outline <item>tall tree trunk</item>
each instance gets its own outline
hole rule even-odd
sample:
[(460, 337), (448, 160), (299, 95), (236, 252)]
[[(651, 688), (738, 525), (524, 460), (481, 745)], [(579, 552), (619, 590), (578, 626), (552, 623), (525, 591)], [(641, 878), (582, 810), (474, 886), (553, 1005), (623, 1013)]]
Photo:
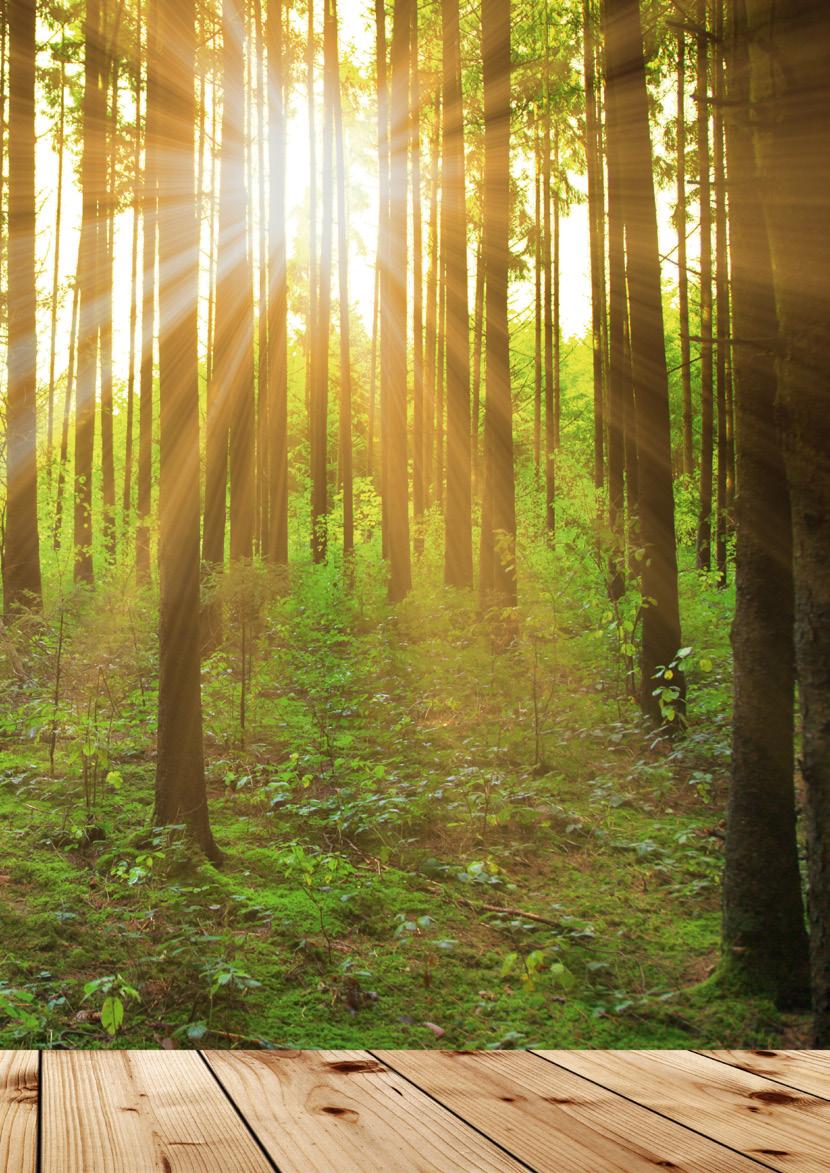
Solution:
[(243, 13), (240, 0), (223, 0), (223, 95), (214, 355), (207, 407), (205, 509), (202, 557), (209, 566), (220, 567), (224, 563), (228, 477), (230, 472), (231, 559), (250, 557), (253, 532), (252, 463), (253, 447), (253, 355), (252, 286), (246, 237), (247, 207), (244, 144)]
[(697, 568), (708, 570), (711, 565), (711, 522), (713, 491), (713, 364), (712, 341), (712, 223), (709, 136), (708, 52), (707, 0), (698, 0), (697, 23), (700, 30), (697, 40), (697, 92), (698, 114), (697, 123), (699, 174), (700, 225), (700, 317), (701, 421), (700, 466), (700, 503), (697, 538)]
[(76, 265), (72, 302), (72, 309), (66, 377), (57, 478), (55, 492), (55, 515), (52, 539), (53, 549), (59, 550), (61, 545), (66, 469), (68, 458), (68, 448), (70, 416), (76, 370), (79, 298), (78, 265)]
[(802, 722), (801, 767), (806, 796), (810, 929), (815, 1047), (830, 1047), (830, 415), (826, 376), (827, 324), (830, 317), (830, 128), (826, 63), (830, 54), (830, 8), (819, 0), (795, 0), (783, 7), (766, 0), (748, 0), (752, 101), (771, 116), (755, 124), (756, 149), (760, 162), (763, 200), (771, 248), (779, 329), (776, 353), (793, 532), (796, 666)]
[(631, 429), (625, 426), (634, 419), (626, 419), (626, 405), (633, 406), (630, 363), (626, 342), (628, 318), (628, 296), (626, 280), (625, 225), (621, 176), (621, 160), (616, 156), (621, 147), (619, 140), (619, 117), (616, 111), (617, 97), (609, 85), (606, 100), (608, 135), (608, 180), (607, 184), (609, 281), (608, 286), (609, 318), (608, 465), (608, 517), (612, 543), (609, 561), (609, 593), (612, 599), (619, 599), (625, 590), (624, 559), (625, 457), (626, 449), (631, 450)]
[[(131, 246), (130, 299), (127, 390), (127, 404), (125, 438), (125, 457), (122, 502), (125, 537), (129, 525), (132, 500), (133, 454), (137, 314), (138, 245), (141, 197), (140, 177), (141, 111), (141, 84), (140, 51), (137, 50), (134, 67), (135, 126), (133, 144), (133, 182), (132, 205), (133, 216)], [(140, 0), (137, 7), (137, 35), (140, 39), (141, 15), (141, 5)]]
[(391, 332), (383, 327), (388, 311), (390, 292), (389, 252), (390, 214), (390, 104), (388, 72), (385, 0), (375, 0), (375, 47), (377, 86), (378, 212), (378, 234), (377, 263), (379, 275), (380, 324), (379, 331), (380, 375), (380, 429), (381, 435), (380, 468), (381, 517), (382, 523), (382, 556), (388, 558), (388, 497), (386, 487), (388, 456), (386, 441), (387, 394), (390, 381), (390, 356)]
[(413, 278), (413, 387), (412, 470), (413, 519), (416, 551), (420, 552), (423, 547), (423, 516), (425, 504), (424, 477), (424, 347), (423, 324), (423, 256), (421, 190), (421, 108), (418, 39), (418, 10), (416, 2), (412, 7), (412, 22), (410, 52), (410, 149), (412, 206)]
[(337, 0), (330, 0), (331, 6), (329, 17), (331, 45), (329, 53), (329, 69), (331, 73), (331, 98), (334, 107), (337, 177), (338, 254), (340, 347), (339, 463), (343, 499), (343, 549), (346, 556), (353, 551), (354, 541), (352, 424), (352, 386), (350, 344), (350, 324), (348, 262), (348, 235), (345, 151), (339, 64)]
[(781, 1006), (809, 1005), (809, 957), (799, 870), (793, 771), (793, 708), (794, 674), (792, 545), (789, 496), (776, 408), (777, 382), (773, 349), (760, 340), (775, 338), (777, 324), (769, 243), (759, 193), (752, 133), (745, 115), (749, 99), (749, 61), (743, 0), (733, 0), (728, 101), (737, 114), (726, 123), (730, 187), (732, 283), (736, 342), (733, 349), (740, 481), (736, 539), (736, 607), (732, 633), (734, 680), (732, 758), (725, 851), (723, 949), (724, 971), (736, 975), (749, 994), (771, 994)]
[(545, 529), (552, 536), (555, 529), (555, 490), (554, 369), (551, 195), (551, 168), (552, 146), (551, 121), (549, 22), (547, 0), (544, 2), (544, 84), (542, 198), (543, 220), (543, 244), (542, 253), (544, 284), (543, 295), (544, 389)]
[(553, 366), (553, 441), (554, 453), (558, 452), (560, 444), (561, 394), (561, 274), (560, 261), (561, 219), (560, 172), (560, 131), (558, 120), (554, 128), (554, 149), (553, 166), (555, 178), (553, 191), (552, 290)]
[(87, 0), (84, 28), (85, 59), (82, 107), (83, 143), (81, 167), (82, 213), (79, 272), (80, 301), (78, 371), (76, 381), (74, 472), (74, 581), (91, 583), (93, 579), (93, 463), (96, 385), (99, 332), (101, 312), (99, 266), (99, 208), (104, 186), (106, 120), (105, 97), (102, 82), (105, 61), (100, 0)]
[(438, 313), (437, 305), (438, 293), (439, 243), (438, 218), (440, 127), (440, 89), (436, 88), (434, 132), (431, 147), (430, 182), (430, 203), (428, 237), (428, 249), (429, 255), (427, 275), (424, 365), (424, 496), (427, 503), (433, 498), (434, 482), (436, 375)]
[[(317, 303), (317, 332), (311, 369), (312, 373), (310, 392), (310, 444), (312, 495), (312, 555), (315, 562), (324, 562), (327, 553), (328, 475), (328, 425), (329, 357), (331, 322), (331, 277), (333, 242), (334, 178), (334, 119), (331, 68), (324, 55), (324, 100), (322, 154), (322, 214)], [(326, 29), (331, 24), (331, 0), (324, 0), (324, 54), (332, 52), (331, 35), (326, 39)]]
[(152, 506), (153, 440), (153, 384), (156, 283), (156, 254), (158, 223), (157, 130), (155, 118), (159, 100), (154, 91), (157, 84), (155, 32), (159, 17), (155, 9), (160, 0), (149, 0), (146, 26), (147, 56), (144, 132), (145, 158), (142, 198), (143, 239), (142, 244), (142, 292), (141, 347), (139, 378), (139, 443), (137, 481), (136, 566), (137, 581), (144, 584), (150, 580), (150, 518)]
[(480, 491), (479, 460), (479, 440), (481, 428), (481, 400), (482, 360), (484, 337), (485, 270), (483, 244), (483, 222), (476, 254), (475, 287), (473, 321), (472, 399), (472, 476), (474, 493)]
[(66, 104), (66, 25), (62, 22), (61, 31), (58, 126), (56, 134), (58, 159), (55, 186), (56, 207), (50, 319), (49, 379), (47, 407), (47, 430), (46, 461), (47, 483), (51, 490), (53, 455), (57, 326), (60, 283), (60, 267), (63, 207), (63, 185), (65, 146)]
[(601, 181), (602, 158), (599, 128), (598, 124), (594, 17), (590, 0), (583, 0), (583, 66), (586, 112), (586, 130), (585, 149), (587, 166), (592, 322), (593, 375), (594, 397), (594, 485), (601, 489), (604, 483), (604, 404), (603, 321), (605, 312), (603, 292), (603, 278), (605, 266), (604, 231), (604, 203)]
[(99, 297), (101, 310), (99, 343), (102, 499), (102, 529), (107, 557), (111, 558), (115, 552), (116, 540), (114, 447), (113, 432), (113, 302), (114, 234), (116, 202), (119, 74), (119, 64), (115, 47), (122, 7), (120, 3), (116, 9), (113, 30), (106, 52), (103, 82), (105, 103), (110, 76), (112, 89), (111, 106), (107, 121), (108, 153), (104, 170), (102, 195), (99, 211)]
[(256, 542), (262, 555), (267, 558), (270, 522), (271, 493), (270, 495), (273, 422), (271, 416), (271, 398), (268, 371), (268, 260), (265, 151), (267, 136), (265, 121), (266, 98), (264, 65), (265, 45), (263, 10), (263, 0), (255, 0), (253, 9), (256, 70), (258, 233), (257, 375), (257, 488)]
[(199, 567), (199, 401), (197, 352), (198, 234), (194, 186), (194, 65), (195, 21), (193, 0), (158, 0), (156, 10), (157, 86), (150, 92), (159, 100), (156, 112), (159, 141), (166, 145), (159, 167), (159, 303), (160, 315), (159, 380), (160, 426), (159, 537), (159, 692), (154, 825), (186, 824), (200, 847), (214, 862), (222, 858), (209, 827), (204, 767), (200, 686)]
[(681, 361), (683, 449), (683, 472), (690, 477), (694, 471), (693, 421), (688, 283), (687, 216), (686, 149), (686, 126), (685, 103), (686, 77), (686, 34), (681, 29), (677, 35), (677, 82), (676, 203), (675, 220), (677, 237), (679, 315), (679, 329)]
[(719, 587), (725, 587), (727, 580), (727, 390), (730, 325), (727, 211), (727, 183), (724, 144), (723, 104), (724, 98), (722, 45), (724, 33), (723, 0), (713, 0), (713, 26), (716, 42), (713, 51), (713, 90), (715, 97), (713, 129), (714, 136), (715, 254), (717, 328), (716, 374), (717, 464), (715, 527), (716, 540), (715, 545)]
[(408, 503), (407, 448), (407, 230), (407, 172), (409, 41), (412, 23), (412, 0), (395, 0), (391, 62), (388, 238), (386, 251), (387, 281), (383, 299), (382, 344), (388, 345), (386, 369), (382, 371), (382, 392), (385, 402), (383, 442), (386, 461), (384, 492), (386, 501), (387, 543), (389, 562), (389, 599), (394, 602), (401, 600), (411, 588)]
[(469, 325), (467, 299), (467, 256), (464, 145), (458, 0), (442, 0), (443, 62), (442, 245), (446, 270), (447, 445), (446, 462), (447, 489), (445, 513), (445, 581), (448, 586), (472, 586), (471, 454), (470, 415)]
[[(668, 380), (665, 352), (659, 253), (642, 33), (638, 0), (604, 0), (608, 102), (609, 167), (617, 169), (625, 220), (632, 365), (637, 405), (640, 533), (646, 550), (642, 580), (643, 597), (650, 601), (643, 612), (640, 705), (656, 721), (664, 716), (654, 691), (664, 683), (655, 679), (661, 666), (668, 667), (681, 645), (671, 455)], [(676, 668), (671, 683), (678, 693), (672, 711), (682, 710), (685, 694), (684, 675)]]
[(6, 413), (6, 505), (4, 567), (4, 607), (7, 617), (22, 607), (41, 605), (41, 584), (37, 508), (36, 416), (36, 278), (35, 255), (36, 210), (35, 189), (35, 0), (14, 0), (9, 15), (10, 51), (10, 100), (8, 238), (8, 383)]
[(539, 132), (538, 106), (534, 115), (534, 316), (534, 466), (538, 478), (541, 466), (542, 404), (542, 277), (543, 265), (542, 198), (542, 177), (541, 148)]
[(510, 165), (509, 137), (510, 119), (510, 4), (504, 0), (483, 0), (482, 25), (485, 141), (484, 186), (483, 254), (486, 271), (486, 411), (485, 434), (485, 503), (481, 542), (481, 591), (500, 607), (515, 606), (517, 594), (515, 554), (516, 526), (508, 320)]
[(269, 226), (268, 356), (269, 412), (269, 537), (266, 556), (275, 563), (285, 565), (288, 560), (287, 378), (287, 267), (285, 213), (286, 123), (284, 98), (285, 64), (282, 23), (284, 0), (270, 0), (267, 25), (269, 69)]

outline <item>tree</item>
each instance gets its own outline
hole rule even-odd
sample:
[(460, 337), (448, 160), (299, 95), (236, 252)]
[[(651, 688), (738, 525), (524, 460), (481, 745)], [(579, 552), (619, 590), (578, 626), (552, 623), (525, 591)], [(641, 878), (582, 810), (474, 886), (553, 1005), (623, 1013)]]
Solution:
[(693, 420), (689, 318), (687, 236), (688, 231), (686, 165), (687, 128), (685, 111), (686, 101), (686, 30), (680, 29), (677, 35), (677, 105), (676, 180), (677, 200), (675, 214), (677, 241), (680, 346), (683, 416), (683, 472), (690, 476), (694, 471)]
[(350, 344), (348, 258), (348, 228), (346, 198), (346, 165), (339, 64), (337, 0), (331, 0), (331, 7), (328, 15), (327, 64), (326, 78), (333, 110), (336, 146), (337, 190), (340, 356), (339, 464), (343, 501), (343, 547), (346, 554), (352, 553), (354, 543), (353, 469), (352, 448), (352, 381)]
[(769, 235), (778, 322), (776, 347), (779, 396), (793, 531), (796, 669), (802, 725), (801, 769), (805, 787), (808, 854), (809, 908), (815, 1047), (830, 1046), (830, 404), (826, 372), (827, 331), (830, 318), (830, 140), (828, 78), (825, 66), (830, 48), (830, 8), (819, 0), (794, 0), (783, 8), (766, 0), (747, 0), (752, 105), (772, 114), (754, 126), (763, 204)]
[(472, 586), (472, 549), (469, 324), (467, 298), (467, 252), (463, 114), (458, 0), (442, 0), (443, 64), (443, 103), (441, 249), (446, 269), (446, 380), (447, 426), (445, 532), (445, 581), (448, 586)]
[(697, 564), (699, 569), (709, 570), (711, 565), (711, 524), (713, 489), (713, 362), (712, 339), (712, 220), (709, 139), (708, 58), (707, 0), (697, 0), (697, 92), (698, 114), (697, 121), (700, 221), (700, 352), (701, 386), (700, 497), (697, 540)]
[(282, 23), (283, 17), (283, 0), (271, 0), (268, 12), (269, 110), (269, 220), (268, 364), (269, 424), (267, 438), (269, 457), (266, 463), (269, 480), (269, 529), (266, 556), (275, 563), (286, 564), (288, 559), (287, 386), (287, 285), (285, 219), (285, 182), (286, 138), (284, 93), (285, 71)]
[(151, 95), (158, 103), (155, 113), (161, 150), (158, 173), (159, 217), (158, 227), (160, 332), (159, 337), (160, 474), (159, 487), (159, 687), (156, 778), (154, 821), (156, 825), (185, 823), (206, 855), (216, 863), (222, 858), (209, 826), (204, 769), (200, 678), (199, 582), (199, 411), (197, 345), (198, 238), (194, 183), (194, 71), (195, 17), (193, 0), (157, 0), (155, 38), (158, 83)]
[(771, 993), (781, 1006), (804, 1005), (809, 1001), (808, 945), (799, 871), (793, 769), (793, 709), (794, 669), (792, 551), (789, 496), (776, 408), (777, 385), (774, 352), (757, 340), (775, 337), (777, 325), (769, 242), (759, 192), (751, 129), (745, 113), (749, 95), (749, 63), (743, 0), (732, 0), (733, 24), (728, 98), (736, 114), (727, 123), (727, 144), (731, 182), (731, 253), (735, 343), (733, 348), (740, 493), (737, 504), (736, 555), (736, 607), (732, 633), (734, 664), (734, 698), (731, 778), (728, 807), (724, 875), (724, 969), (752, 993)]
[[(668, 385), (663, 322), (659, 251), (642, 34), (638, 0), (604, 0), (604, 17), (608, 98), (608, 162), (619, 184), (626, 236), (631, 358), (637, 406), (640, 535), (645, 551), (642, 579), (643, 602), (640, 705), (655, 721), (663, 718), (656, 677), (674, 661), (681, 641), (672, 479)], [(672, 681), (678, 707), (682, 707), (685, 689), (682, 673), (675, 669)]]
[(8, 379), (6, 449), (6, 502), (4, 568), (4, 602), (7, 615), (22, 606), (41, 604), (41, 586), (37, 508), (36, 412), (35, 135), (35, 0), (23, 0), (12, 4), (9, 15), (10, 65), (8, 290)]
[(391, 58), (388, 230), (385, 241), (386, 278), (382, 299), (382, 346), (387, 346), (386, 363), (382, 365), (384, 471), (383, 488), (385, 501), (387, 550), (389, 561), (389, 597), (392, 602), (400, 601), (411, 589), (407, 472), (407, 372), (406, 349), (407, 297), (407, 234), (406, 229), (407, 181), (409, 38), (412, 23), (411, 0), (395, 0)]
[(604, 422), (605, 370), (603, 339), (606, 312), (605, 301), (605, 249), (603, 172), (601, 150), (601, 132), (597, 98), (594, 19), (591, 0), (583, 0), (583, 67), (586, 122), (585, 145), (588, 185), (588, 204), (591, 281), (594, 403), (594, 485), (600, 489), (604, 482)]
[(512, 415), (508, 321), (508, 295), (510, 192), (510, 0), (482, 0), (482, 30), (485, 138), (483, 252), (486, 275), (486, 404), (485, 431), (485, 491), (481, 543), (481, 591), (503, 607), (516, 604), (515, 538), (516, 534)]
[(79, 265), (79, 335), (76, 389), (74, 469), (74, 580), (91, 583), (93, 579), (93, 463), (96, 383), (101, 306), (99, 268), (99, 208), (104, 182), (105, 104), (102, 80), (104, 69), (103, 35), (100, 0), (87, 0), (84, 28), (84, 84), (82, 105), (83, 143), (81, 167), (82, 213)]
[(214, 357), (207, 404), (205, 503), (203, 557), (208, 566), (220, 566), (224, 563), (228, 484), (230, 473), (231, 558), (251, 557), (254, 513), (253, 482), (253, 323), (252, 286), (246, 238), (247, 196), (244, 174), (243, 8), (239, 0), (223, 0), (223, 96)]
[(156, 50), (154, 38), (159, 19), (154, 9), (161, 0), (149, 0), (146, 39), (146, 90), (144, 126), (145, 154), (142, 200), (142, 215), (143, 223), (141, 349), (139, 379), (139, 445), (137, 479), (136, 569), (138, 582), (147, 582), (150, 576), (150, 517), (152, 505), (153, 453), (153, 384), (157, 233), (158, 229), (157, 154), (155, 114), (159, 103), (153, 92), (156, 85)]

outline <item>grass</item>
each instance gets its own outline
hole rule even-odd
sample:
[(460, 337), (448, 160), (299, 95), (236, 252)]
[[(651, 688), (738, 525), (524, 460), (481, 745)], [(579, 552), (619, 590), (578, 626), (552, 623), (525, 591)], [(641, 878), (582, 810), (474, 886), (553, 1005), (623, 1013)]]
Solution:
[[(621, 625), (638, 605), (634, 593), (615, 614), (603, 600), (601, 559), (566, 516), (556, 550), (522, 550), (520, 640), (500, 654), (473, 595), (436, 588), (441, 568), (425, 554), (411, 598), (394, 611), (386, 605), (378, 551), (364, 548), (350, 577), (338, 565), (297, 567), (288, 585), (247, 567), (222, 583), (226, 638), (204, 670), (205, 729), (211, 818), (227, 860), (220, 871), (193, 857), (176, 829), (152, 829), (154, 675), (153, 598), (133, 595), (126, 609), (116, 576), (94, 596), (67, 595), (35, 626), (7, 633), (10, 669), (4, 694), (0, 778), (0, 1045), (71, 1046), (508, 1047), (780, 1046), (800, 1038), (806, 1021), (723, 989), (711, 977), (717, 963), (729, 710), (728, 595), (687, 568), (682, 575), (692, 722), (684, 738), (659, 737), (643, 725), (626, 694), (621, 642), (637, 636)], [(115, 1022), (106, 998), (120, 1001), (124, 1022)], [(61, 630), (59, 699), (54, 686)], [(54, 773), (48, 757), (52, 733), (56, 740)]]

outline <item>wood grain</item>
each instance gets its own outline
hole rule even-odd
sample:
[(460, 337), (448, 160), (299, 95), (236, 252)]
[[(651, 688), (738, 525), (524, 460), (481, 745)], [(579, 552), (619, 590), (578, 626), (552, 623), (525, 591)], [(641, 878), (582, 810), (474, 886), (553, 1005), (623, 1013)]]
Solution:
[(830, 1166), (830, 1102), (785, 1087), (735, 1067), (689, 1051), (626, 1052), (540, 1051), (541, 1055), (572, 1072), (584, 1076), (674, 1120), (695, 1129), (753, 1157), (773, 1168), (798, 1173), (825, 1173)]
[(35, 1051), (0, 1051), (0, 1169), (16, 1173), (34, 1173), (37, 1158), (38, 1080), (38, 1057)]
[(263, 1173), (271, 1168), (197, 1052), (111, 1051), (56, 1051), (43, 1054), (42, 1083), (42, 1173), (229, 1173)]
[(830, 1052), (814, 1050), (795, 1051), (790, 1050), (705, 1050), (700, 1053), (757, 1075), (778, 1081), (816, 1096), (830, 1099)]
[(282, 1173), (367, 1173), (368, 1169), (394, 1173), (421, 1171), (487, 1171), (517, 1170), (521, 1166), (366, 1052), (340, 1051), (296, 1051), (276, 1052), (210, 1051), (205, 1054), (214, 1071)]
[(759, 1170), (757, 1164), (712, 1142), (526, 1052), (375, 1051), (376, 1055), (534, 1168), (565, 1173), (638, 1173), (660, 1165), (700, 1173)]

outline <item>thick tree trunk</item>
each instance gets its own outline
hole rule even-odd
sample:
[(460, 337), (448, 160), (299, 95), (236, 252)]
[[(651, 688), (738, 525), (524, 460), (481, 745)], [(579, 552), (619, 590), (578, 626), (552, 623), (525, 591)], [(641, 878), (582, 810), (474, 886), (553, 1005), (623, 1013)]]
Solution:
[(515, 606), (517, 594), (515, 555), (516, 526), (508, 320), (510, 168), (509, 136), (510, 122), (510, 5), (508, 0), (483, 0), (482, 23), (485, 142), (484, 184), (483, 255), (486, 272), (486, 409), (485, 432), (485, 502), (481, 541), (481, 589), (484, 596), (501, 607)]
[(61, 36), (59, 90), (59, 107), (56, 143), (58, 156), (55, 183), (56, 208), (50, 318), (49, 385), (48, 384), (46, 463), (47, 483), (51, 489), (52, 477), (56, 375), (56, 358), (57, 326), (60, 285), (60, 269), (63, 211), (63, 186), (65, 147), (66, 109), (66, 25), (62, 24)]
[(385, 459), (384, 495), (386, 502), (386, 530), (389, 565), (389, 598), (394, 602), (401, 600), (411, 588), (408, 503), (407, 448), (407, 232), (406, 228), (407, 182), (409, 40), (412, 22), (412, 0), (396, 0), (391, 51), (391, 67), (388, 231), (386, 245), (386, 296), (382, 298), (382, 346), (386, 346), (386, 365), (382, 373), (382, 392), (385, 408), (382, 424)]
[[(655, 721), (663, 718), (658, 697), (653, 696), (660, 668), (672, 663), (681, 644), (671, 460), (669, 405), (657, 225), (642, 35), (638, 0), (605, 0), (606, 65), (609, 100), (609, 167), (617, 170), (625, 219), (632, 365), (637, 405), (640, 534), (646, 551), (642, 580), (643, 595), (648, 602), (643, 612), (640, 705)], [(671, 683), (678, 691), (673, 713), (682, 710), (686, 686), (681, 672), (676, 668)]]
[(793, 0), (784, 7), (765, 0), (748, 0), (752, 104), (771, 115), (756, 122), (756, 148), (760, 161), (763, 198), (771, 248), (779, 329), (777, 365), (793, 528), (796, 666), (802, 722), (801, 766), (806, 796), (810, 925), (815, 1047), (830, 1047), (830, 419), (826, 359), (830, 311), (830, 92), (826, 65), (830, 52), (830, 8), (820, 0)]
[(160, 587), (159, 616), (159, 697), (154, 825), (185, 823), (202, 849), (214, 862), (222, 858), (209, 827), (204, 768), (200, 687), (199, 568), (199, 406), (197, 354), (198, 238), (194, 188), (194, 0), (158, 0), (156, 35), (158, 79), (156, 90), (159, 141), (166, 145), (159, 169), (159, 263), (160, 352), (159, 375), (160, 412), (159, 555)]
[(626, 281), (625, 228), (622, 187), (617, 152), (620, 148), (615, 95), (610, 88), (606, 100), (608, 131), (608, 175), (609, 337), (608, 452), (608, 494), (609, 526), (612, 544), (609, 561), (609, 593), (612, 598), (620, 598), (625, 588), (624, 565), (625, 441), (628, 436), (625, 426), (625, 409), (629, 398), (631, 377), (629, 360), (626, 350), (626, 333), (628, 314), (628, 298)]
[(442, 0), (443, 66), (442, 211), (442, 249), (446, 274), (446, 381), (447, 425), (444, 583), (451, 586), (472, 586), (472, 544), (469, 325), (467, 298), (467, 252), (464, 141), (458, 0)]
[(14, 0), (9, 14), (10, 54), (9, 184), (8, 223), (8, 385), (6, 411), (6, 502), (4, 568), (4, 607), (7, 617), (22, 607), (41, 605), (41, 584), (37, 509), (36, 410), (36, 278), (35, 255), (36, 208), (35, 195), (35, 0)]
[(736, 542), (736, 607), (732, 633), (734, 680), (732, 764), (727, 821), (724, 882), (723, 969), (736, 977), (749, 993), (772, 995), (781, 1006), (809, 1005), (809, 959), (798, 857), (793, 769), (793, 708), (794, 672), (792, 550), (789, 498), (776, 407), (777, 382), (772, 345), (777, 326), (769, 243), (759, 193), (751, 130), (745, 113), (749, 96), (748, 57), (743, 0), (731, 0), (733, 48), (729, 73), (729, 102), (735, 113), (726, 125), (730, 183), (732, 284), (736, 343), (733, 347), (740, 479)]

